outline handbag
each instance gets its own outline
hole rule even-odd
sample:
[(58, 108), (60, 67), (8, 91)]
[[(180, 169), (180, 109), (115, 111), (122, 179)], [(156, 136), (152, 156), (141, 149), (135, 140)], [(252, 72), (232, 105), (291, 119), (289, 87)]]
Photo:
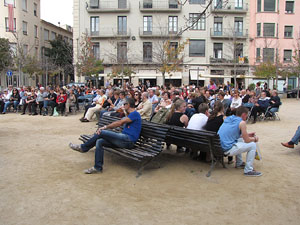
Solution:
[(55, 117), (59, 116), (59, 114), (56, 109), (56, 106), (54, 109), (53, 116)]

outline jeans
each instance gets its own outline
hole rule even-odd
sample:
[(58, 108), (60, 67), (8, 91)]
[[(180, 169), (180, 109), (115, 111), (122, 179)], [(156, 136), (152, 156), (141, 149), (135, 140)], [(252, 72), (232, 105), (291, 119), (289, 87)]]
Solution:
[(255, 105), (252, 103), (244, 103), (243, 106), (247, 108), (251, 108), (250, 109)]
[(104, 154), (104, 151), (103, 146), (110, 147), (131, 148), (135, 147), (134, 146), (134, 142), (131, 141), (128, 135), (107, 130), (102, 130), (100, 134), (101, 135), (99, 135), (95, 133), (93, 137), (92, 137), (85, 143), (81, 145), (81, 149), (85, 152), (87, 152), (96, 145), (95, 158), (95, 163), (94, 167), (98, 170), (102, 170)]
[(276, 106), (275, 108), (271, 108), (269, 111), (273, 117), (275, 114), (275, 112), (278, 112), (278, 108)]
[(229, 151), (228, 149), (229, 156), (236, 156), (236, 165), (239, 166), (243, 163), (242, 158), (242, 153), (247, 152), (246, 160), (246, 164), (244, 169), (244, 173), (247, 173), (253, 171), (253, 162), (255, 158), (256, 150), (256, 144), (255, 142), (245, 143), (242, 138), (239, 138), (237, 143), (233, 145), (233, 146)]
[(19, 105), (19, 101), (17, 101), (9, 102), (11, 101), (5, 103), (3, 112), (6, 112), (8, 107), (13, 104), (14, 106), (14, 110), (17, 110), (17, 106)]
[(298, 145), (300, 137), (300, 126), (298, 126), (298, 128), (295, 134), (291, 140), (294, 144)]

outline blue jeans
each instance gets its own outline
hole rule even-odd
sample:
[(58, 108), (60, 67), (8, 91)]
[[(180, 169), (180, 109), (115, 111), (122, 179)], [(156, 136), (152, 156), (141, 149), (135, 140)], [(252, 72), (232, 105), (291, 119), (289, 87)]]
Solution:
[(298, 126), (298, 128), (295, 134), (291, 140), (294, 144), (298, 145), (300, 137), (300, 126)]
[(256, 150), (256, 144), (255, 142), (245, 143), (242, 138), (239, 138), (237, 144), (236, 142), (230, 150), (228, 150), (229, 156), (236, 156), (236, 165), (238, 166), (242, 164), (243, 163), (242, 158), (242, 153), (247, 152), (246, 160), (246, 164), (244, 169), (244, 173), (247, 173), (253, 171), (253, 162), (255, 158)]
[(17, 110), (17, 106), (19, 105), (19, 101), (15, 101), (11, 102), (7, 102), (5, 103), (3, 112), (6, 112), (8, 107), (10, 107), (8, 106), (13, 104), (14, 106), (14, 110)]
[(275, 108), (271, 108), (269, 111), (273, 117), (275, 114), (275, 112), (278, 112), (278, 108), (276, 106)]
[(87, 152), (96, 145), (95, 158), (95, 163), (94, 167), (98, 170), (102, 170), (104, 154), (104, 150), (103, 147), (112, 147), (129, 148), (133, 148), (135, 143), (131, 141), (128, 135), (107, 130), (102, 130), (100, 135), (99, 135), (95, 133), (93, 137), (92, 137), (85, 143), (81, 145), (81, 149), (85, 152)]

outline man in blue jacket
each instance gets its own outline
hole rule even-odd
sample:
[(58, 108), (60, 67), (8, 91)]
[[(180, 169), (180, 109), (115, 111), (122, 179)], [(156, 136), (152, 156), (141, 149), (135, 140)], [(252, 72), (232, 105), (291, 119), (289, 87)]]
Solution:
[[(229, 116), (225, 119), (218, 132), (220, 139), (221, 145), (225, 155), (230, 156), (236, 156), (236, 168), (244, 168), (244, 176), (261, 176), (262, 173), (254, 170), (253, 166), (253, 162), (255, 158), (256, 152), (256, 142), (258, 142), (258, 137), (253, 133), (247, 133), (246, 122), (247, 117), (248, 113), (248, 109), (243, 106), (239, 106), (236, 111), (236, 115)], [(242, 153), (247, 152), (246, 163), (242, 162)]]
[(261, 91), (261, 96), (258, 101), (254, 106), (252, 110), (251, 115), (254, 118), (253, 123), (256, 123), (257, 116), (259, 112), (263, 112), (262, 113), (266, 112), (267, 109), (270, 103), (270, 97), (269, 99), (266, 95), (266, 93), (264, 90), (262, 93)]

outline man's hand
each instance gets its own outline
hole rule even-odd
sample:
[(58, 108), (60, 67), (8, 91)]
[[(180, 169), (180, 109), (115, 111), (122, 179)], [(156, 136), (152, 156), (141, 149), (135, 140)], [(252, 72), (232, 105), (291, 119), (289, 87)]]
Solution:
[(106, 129), (106, 126), (102, 127), (101, 127), (97, 129), (96, 134), (100, 135), (102, 130)]
[(253, 133), (248, 133), (249, 137), (254, 137), (255, 136), (255, 132), (251, 132)]

